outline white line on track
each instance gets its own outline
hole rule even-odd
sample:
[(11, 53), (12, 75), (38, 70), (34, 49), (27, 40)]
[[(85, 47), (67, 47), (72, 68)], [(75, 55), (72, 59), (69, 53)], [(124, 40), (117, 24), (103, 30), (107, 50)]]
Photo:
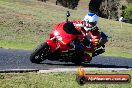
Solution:
[[(44, 70), (39, 70), (38, 73), (45, 73), (58, 72), (77, 72), (78, 68), (58, 68), (54, 69)], [(119, 71), (124, 70), (122, 71), (132, 70), (132, 69), (120, 68), (81, 68), (84, 69), (86, 71), (93, 71), (104, 70), (115, 71)]]

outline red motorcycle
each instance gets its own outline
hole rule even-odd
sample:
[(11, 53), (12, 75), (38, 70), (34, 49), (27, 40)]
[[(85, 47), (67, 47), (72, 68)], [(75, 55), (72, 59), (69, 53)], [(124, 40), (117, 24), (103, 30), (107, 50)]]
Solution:
[[(56, 61), (72, 62), (78, 65), (79, 64), (81, 64), (83, 62), (88, 62), (83, 59), (85, 53), (83, 52), (85, 51), (84, 48), (85, 44), (84, 40), (87, 41), (85, 37), (83, 36), (82, 32), (76, 29), (72, 21), (68, 21), (68, 16), (69, 18), (70, 14), (68, 11), (66, 15), (66, 20), (67, 20), (66, 22), (62, 22), (54, 26), (52, 32), (50, 34), (50, 38), (40, 45), (31, 53), (30, 60), (33, 63), (40, 63), (45, 60), (47, 59), (50, 60), (54, 61), (58, 60)], [(99, 54), (105, 52), (103, 51), (95, 50), (97, 51), (93, 52), (93, 57), (98, 55)]]

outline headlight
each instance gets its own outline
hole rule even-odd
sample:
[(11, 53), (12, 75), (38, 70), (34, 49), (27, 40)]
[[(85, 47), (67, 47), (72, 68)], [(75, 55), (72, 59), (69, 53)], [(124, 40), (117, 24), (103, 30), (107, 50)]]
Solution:
[(54, 35), (57, 36), (59, 35), (59, 32), (58, 31), (54, 31)]
[(62, 38), (63, 37), (59, 36), (59, 32), (58, 31), (54, 31), (54, 35), (56, 38), (57, 39), (60, 41), (62, 41)]
[(56, 36), (56, 38), (60, 41), (62, 41), (62, 37), (60, 36)]

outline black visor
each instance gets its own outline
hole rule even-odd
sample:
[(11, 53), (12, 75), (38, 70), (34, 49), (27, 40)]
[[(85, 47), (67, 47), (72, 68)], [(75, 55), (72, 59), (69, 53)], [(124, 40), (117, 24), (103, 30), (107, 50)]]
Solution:
[(95, 26), (97, 22), (86, 22), (89, 24), (93, 26)]

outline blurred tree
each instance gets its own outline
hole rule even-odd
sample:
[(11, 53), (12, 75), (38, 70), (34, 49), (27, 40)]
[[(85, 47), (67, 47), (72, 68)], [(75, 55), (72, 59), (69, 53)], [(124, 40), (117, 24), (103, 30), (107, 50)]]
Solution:
[(79, 0), (56, 0), (56, 5), (60, 4), (61, 5), (68, 8), (73, 9), (75, 9), (77, 7)]
[(45, 2), (49, 0), (37, 0), (40, 1)]
[(132, 5), (132, 0), (125, 0), (130, 4), (131, 3)]
[(93, 12), (100, 16), (100, 17), (112, 19), (116, 19), (117, 20), (121, 15), (122, 11), (120, 9), (120, 3), (119, 5), (120, 0), (91, 0), (89, 4), (89, 11), (92, 12)]
[(100, 10), (99, 10), (101, 2), (103, 1), (101, 0), (90, 0), (89, 5), (89, 11), (97, 14), (97, 15), (101, 14)]
[(128, 23), (131, 23), (132, 25), (132, 5), (127, 5), (129, 6), (126, 6), (125, 10), (123, 12), (124, 21)]
[(100, 8), (99, 9), (101, 13), (100, 16), (106, 18), (112, 19), (116, 19), (116, 20), (120, 17), (122, 12), (120, 6), (119, 2), (120, 4), (120, 0), (102, 0), (101, 5), (100, 3)]

